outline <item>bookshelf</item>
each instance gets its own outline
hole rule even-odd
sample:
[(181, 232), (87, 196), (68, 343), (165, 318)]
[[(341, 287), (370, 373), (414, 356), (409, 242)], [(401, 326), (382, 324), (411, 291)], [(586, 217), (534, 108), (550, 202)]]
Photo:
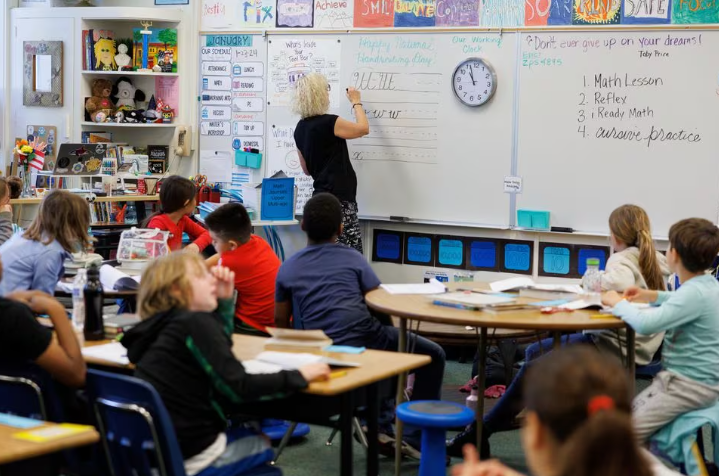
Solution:
[[(191, 61), (187, 53), (190, 47), (183, 23), (188, 13), (180, 9), (166, 8), (97, 7), (82, 9), (76, 24), (75, 41), (77, 76), (77, 91), (75, 101), (75, 123), (79, 126), (75, 133), (78, 142), (84, 132), (106, 132), (112, 136), (112, 142), (144, 147), (150, 145), (169, 146), (165, 167), (170, 174), (178, 170), (170, 170), (170, 166), (177, 166), (179, 162), (175, 152), (178, 136), (178, 126), (182, 125), (181, 117), (187, 117), (189, 105), (183, 103), (182, 87), (185, 80), (179, 76), (182, 71), (189, 78)], [(143, 92), (146, 98), (142, 101), (135, 99), (135, 108), (146, 110), (151, 98), (170, 105), (174, 112), (173, 123), (138, 123), (94, 122), (85, 110), (86, 99), (92, 96), (92, 83), (99, 79), (107, 79), (114, 85), (123, 77), (129, 79), (136, 89)], [(143, 43), (138, 31), (144, 28), (141, 22), (153, 22), (149, 29), (161, 31), (166, 30), (177, 31), (173, 41), (163, 44), (159, 43), (159, 34), (150, 37), (148, 58), (149, 68), (158, 57), (159, 52), (172, 51), (173, 68), (172, 72), (138, 71), (106, 71), (93, 69), (96, 64), (87, 50), (85, 39), (90, 31), (112, 33), (117, 46), (124, 42), (132, 59), (129, 65), (136, 67), (142, 64), (138, 53), (142, 48)]]

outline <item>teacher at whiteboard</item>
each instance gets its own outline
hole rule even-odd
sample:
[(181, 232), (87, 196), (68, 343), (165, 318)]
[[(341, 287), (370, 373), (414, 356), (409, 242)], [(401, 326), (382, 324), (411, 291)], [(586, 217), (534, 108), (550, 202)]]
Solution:
[(356, 197), (357, 185), (357, 177), (350, 161), (346, 140), (359, 138), (369, 134), (369, 124), (361, 101), (360, 92), (353, 88), (348, 88), (346, 94), (355, 116), (356, 122), (352, 122), (335, 115), (327, 114), (330, 103), (330, 86), (324, 76), (318, 73), (311, 73), (297, 80), (294, 100), (293, 109), (301, 118), (294, 131), (294, 137), (303, 172), (314, 179), (314, 194), (328, 192), (337, 197), (341, 203), (343, 215), (343, 231), (339, 239), (340, 242), (363, 252)]

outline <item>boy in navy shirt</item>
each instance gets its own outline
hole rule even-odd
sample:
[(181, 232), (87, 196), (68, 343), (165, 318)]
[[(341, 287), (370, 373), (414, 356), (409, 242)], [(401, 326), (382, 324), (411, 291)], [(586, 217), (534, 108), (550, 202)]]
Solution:
[[(275, 322), (278, 327), (290, 327), (290, 315), (294, 320), (294, 327), (300, 329), (322, 329), (336, 344), (355, 346), (387, 351), (397, 351), (400, 333), (397, 328), (383, 325), (370, 312), (363, 296), (381, 285), (379, 279), (363, 256), (354, 249), (336, 242), (342, 231), (342, 209), (339, 200), (329, 193), (319, 193), (308, 201), (304, 209), (302, 228), (308, 236), (308, 246), (290, 258), (281, 266), (277, 278), (276, 291)], [(430, 364), (415, 371), (416, 377), (412, 395), (412, 400), (439, 400), (445, 364), (445, 354), (440, 346), (424, 338), (412, 335), (410, 341), (416, 353), (430, 356), (433, 360)], [(379, 422), (385, 432), (391, 417)]]

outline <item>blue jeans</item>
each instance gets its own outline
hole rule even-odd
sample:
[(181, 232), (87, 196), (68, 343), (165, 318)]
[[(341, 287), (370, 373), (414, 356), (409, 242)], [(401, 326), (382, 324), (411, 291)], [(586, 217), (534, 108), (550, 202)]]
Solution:
[[(489, 413), (485, 415), (483, 421), (485, 434), (488, 435), (495, 432), (511, 429), (514, 420), (523, 408), (523, 395), (524, 377), (527, 369), (533, 361), (552, 350), (554, 343), (553, 337), (528, 346), (525, 352), (525, 362), (506, 391)], [(580, 333), (576, 333), (561, 337), (561, 345), (592, 344), (592, 339), (587, 335)]]

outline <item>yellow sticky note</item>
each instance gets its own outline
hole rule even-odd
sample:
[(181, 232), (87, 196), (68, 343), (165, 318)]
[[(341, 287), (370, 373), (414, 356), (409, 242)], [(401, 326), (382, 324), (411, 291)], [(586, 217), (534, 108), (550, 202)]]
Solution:
[(94, 428), (90, 426), (65, 423), (33, 430), (25, 431), (13, 434), (13, 438), (36, 442), (44, 442), (69, 436), (91, 430)]

